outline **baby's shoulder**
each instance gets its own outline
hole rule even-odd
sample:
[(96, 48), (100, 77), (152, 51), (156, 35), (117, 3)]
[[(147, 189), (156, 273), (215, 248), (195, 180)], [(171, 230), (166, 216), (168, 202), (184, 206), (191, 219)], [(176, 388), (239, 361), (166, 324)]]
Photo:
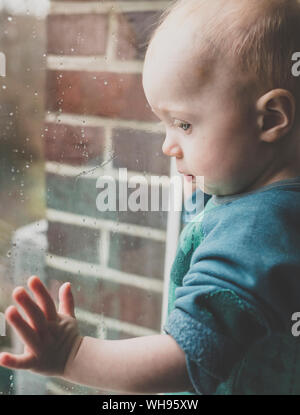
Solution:
[[(299, 213), (300, 207), (300, 189), (284, 187), (280, 187), (263, 191), (251, 193), (236, 199), (209, 209), (207, 213), (203, 216), (202, 226), (205, 236), (213, 229), (220, 228), (222, 232), (228, 231), (232, 234), (233, 231), (243, 231), (251, 229), (258, 231), (261, 229), (267, 229), (275, 231), (278, 228), (284, 227), (287, 231), (289, 227), (293, 228), (300, 225), (300, 217)], [(211, 207), (213, 202), (211, 200)]]

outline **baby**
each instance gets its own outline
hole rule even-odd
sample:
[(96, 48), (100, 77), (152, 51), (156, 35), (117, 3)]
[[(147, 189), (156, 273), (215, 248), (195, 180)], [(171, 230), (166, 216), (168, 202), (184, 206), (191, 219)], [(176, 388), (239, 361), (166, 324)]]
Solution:
[(212, 196), (202, 212), (183, 229), (171, 273), (168, 316), (163, 334), (123, 340), (105, 340), (79, 335), (70, 283), (60, 286), (58, 311), (48, 291), (37, 276), (30, 277), (27, 284), (34, 296), (35, 302), (23, 287), (14, 288), (13, 297), (26, 313), (28, 321), (23, 318), (15, 306), (8, 307), (5, 314), (7, 320), (23, 340), (25, 346), (23, 355), (0, 353), (0, 364), (13, 369), (24, 369), (101, 389), (134, 394), (188, 392), (195, 394), (300, 394), (300, 346), (291, 332), (291, 316), (300, 306), (300, 180), (299, 79), (292, 75), (292, 55), (300, 49), (300, 6), (294, 0), (179, 0), (165, 12), (149, 43), (143, 73), (143, 86), (149, 105), (167, 127), (162, 152), (176, 160), (178, 170), (187, 180), (196, 182), (198, 177), (205, 177), (202, 191)]

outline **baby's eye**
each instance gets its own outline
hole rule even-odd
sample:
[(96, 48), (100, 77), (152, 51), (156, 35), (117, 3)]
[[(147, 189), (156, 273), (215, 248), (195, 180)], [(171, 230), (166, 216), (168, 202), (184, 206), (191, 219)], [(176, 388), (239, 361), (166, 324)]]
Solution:
[(189, 129), (191, 125), (187, 123), (182, 123), (180, 124), (180, 128), (181, 128), (185, 131), (189, 130)]
[(180, 120), (175, 120), (175, 125), (177, 125), (177, 126), (185, 131), (188, 131), (190, 129), (191, 125), (191, 124), (184, 122), (178, 121)]

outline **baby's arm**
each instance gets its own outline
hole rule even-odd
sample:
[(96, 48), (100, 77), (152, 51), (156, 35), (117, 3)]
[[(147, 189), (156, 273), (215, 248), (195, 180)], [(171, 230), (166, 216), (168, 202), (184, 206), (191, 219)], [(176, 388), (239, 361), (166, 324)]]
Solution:
[(35, 275), (28, 280), (28, 285), (34, 295), (36, 302), (30, 297), (24, 288), (16, 288), (13, 293), (14, 299), (23, 309), (28, 317), (28, 322), (22, 317), (16, 307), (11, 306), (5, 311), (6, 318), (24, 342), (25, 346), (23, 355), (15, 355), (7, 353), (0, 353), (0, 365), (15, 369), (27, 369), (44, 375), (60, 377), (70, 381), (101, 389), (127, 393), (144, 393), (177, 392), (191, 389), (191, 386), (187, 372), (184, 353), (170, 335), (156, 335), (123, 340), (103, 340), (90, 337), (82, 337), (79, 332), (74, 312), (74, 302), (69, 283), (63, 284), (59, 291), (59, 309), (57, 313), (54, 302), (47, 289)]
[(71, 358), (68, 363), (63, 377), (67, 380), (106, 390), (111, 390), (130, 393), (145, 393), (176, 392), (185, 391), (191, 388), (186, 370), (185, 355), (171, 336), (167, 335), (156, 335), (122, 340), (101, 340), (89, 337), (84, 337), (75, 357)]

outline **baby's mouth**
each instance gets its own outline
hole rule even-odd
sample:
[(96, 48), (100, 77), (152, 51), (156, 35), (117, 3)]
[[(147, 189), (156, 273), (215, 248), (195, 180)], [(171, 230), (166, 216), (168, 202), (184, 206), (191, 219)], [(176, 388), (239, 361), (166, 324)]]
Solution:
[(184, 179), (185, 177), (186, 181), (191, 182), (195, 180), (195, 176), (191, 175), (184, 175)]

